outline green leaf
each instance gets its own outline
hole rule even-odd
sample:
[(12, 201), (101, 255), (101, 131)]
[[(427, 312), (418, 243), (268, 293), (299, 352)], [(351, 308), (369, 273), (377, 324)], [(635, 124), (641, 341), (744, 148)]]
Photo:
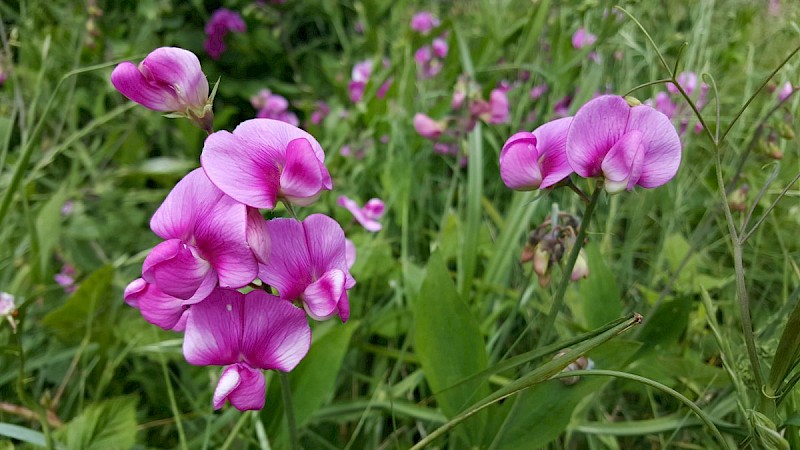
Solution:
[[(82, 336), (86, 327), (91, 325), (95, 318), (106, 311), (112, 299), (114, 292), (111, 288), (115, 268), (111, 265), (106, 265), (95, 271), (80, 283), (79, 287), (68, 299), (65, 304), (51, 311), (43, 318), (42, 323), (47, 327), (53, 329), (61, 339), (78, 341)], [(112, 332), (109, 327), (98, 327), (103, 332)]]
[(593, 242), (585, 247), (588, 259), (589, 271), (589, 278), (580, 282), (580, 291), (583, 304), (584, 322), (588, 329), (594, 329), (618, 318), (621, 314), (620, 294), (614, 273), (607, 266), (598, 244)]
[(767, 394), (774, 395), (778, 390), (793, 367), (797, 365), (800, 354), (800, 300), (791, 313), (782, 333), (773, 361), (766, 388)]
[[(46, 447), (46, 439), (43, 433), (21, 426), (8, 423), (0, 423), (0, 436), (6, 437), (34, 445), (41, 447)], [(13, 444), (10, 448), (14, 449)]]
[(114, 398), (90, 405), (77, 417), (71, 421), (58, 431), (58, 436), (63, 437), (68, 449), (85, 450), (93, 450), (130, 449), (135, 443), (137, 426), (136, 417), (136, 397), (127, 396)]
[(641, 331), (639, 338), (645, 345), (642, 350), (649, 349), (676, 343), (688, 325), (689, 315), (692, 309), (692, 298), (687, 295), (679, 295), (669, 301), (663, 302), (652, 314), (652, 318)]
[[(461, 380), (486, 368), (487, 358), (485, 347), (478, 323), (458, 294), (439, 252), (432, 255), (428, 263), (425, 277), (419, 294), (413, 303), (415, 348), (430, 388), (435, 393), (438, 405), (448, 417), (454, 417), (468, 405), (489, 394), (488, 385), (480, 378), (447, 390)], [(470, 427), (471, 438), (477, 439), (481, 428), (485, 423), (485, 417), (479, 417), (480, 426)]]

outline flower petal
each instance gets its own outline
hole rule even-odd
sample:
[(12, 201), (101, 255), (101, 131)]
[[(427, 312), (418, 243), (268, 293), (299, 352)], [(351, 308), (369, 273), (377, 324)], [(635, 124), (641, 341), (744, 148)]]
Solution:
[(311, 318), (319, 321), (326, 320), (338, 312), (337, 308), (340, 297), (344, 291), (345, 275), (341, 270), (333, 269), (325, 273), (318, 279), (307, 287), (302, 296), (304, 308)]
[[(264, 406), (266, 393), (264, 376), (261, 371), (249, 367), (245, 364), (237, 364), (239, 372), (239, 383), (227, 397), (235, 408), (241, 411), (252, 410), (261, 410)], [(216, 404), (216, 397), (215, 400), (215, 409), (217, 409)]]
[(385, 203), (381, 199), (377, 198), (372, 198), (366, 202), (362, 210), (363, 210), (366, 216), (371, 219), (378, 219), (382, 217), (385, 211)]
[(239, 364), (234, 364), (224, 368), (216, 387), (213, 396), (213, 405), (215, 410), (221, 409), (228, 397), (241, 383), (241, 378), (239, 370)]
[(272, 239), (270, 253), (266, 264), (260, 266), (259, 277), (264, 282), (276, 288), (282, 299), (291, 300), (297, 299), (312, 280), (311, 275), (311, 264), (302, 223), (294, 219), (278, 218), (267, 221), (268, 232), (272, 236), (280, 236), (280, 239)]
[(650, 107), (642, 105), (632, 108), (628, 126), (629, 130), (638, 130), (642, 132), (645, 149), (642, 174), (637, 183), (641, 186), (647, 188), (652, 188), (660, 186), (672, 179), (676, 174), (680, 165), (682, 154), (682, 148), (680, 139), (674, 127), (667, 116)]
[(542, 175), (538, 163), (539, 156), (536, 137), (532, 133), (526, 132), (518, 132), (510, 137), (502, 148), (499, 160), (501, 177), (505, 185), (511, 189), (518, 190), (533, 190), (538, 188), (542, 180)]
[(624, 189), (631, 190), (638, 180), (641, 174), (644, 150), (643, 134), (637, 130), (632, 130), (624, 135), (611, 149), (605, 157), (602, 163), (602, 168), (603, 174), (606, 179), (605, 187), (608, 192), (613, 193), (619, 192)]
[(152, 230), (163, 239), (180, 239), (184, 241), (189, 241), (194, 232), (195, 225), (199, 218), (206, 216), (209, 210), (224, 194), (212, 184), (201, 168), (197, 168), (188, 174), (178, 182), (152, 217), (150, 224)]
[(307, 206), (315, 201), (322, 189), (322, 169), (321, 165), (314, 152), (309, 141), (302, 138), (291, 140), (286, 147), (286, 155), (285, 164), (280, 177), (280, 195), (293, 203), (303, 206)]
[(188, 106), (196, 108), (202, 107), (208, 99), (209, 89), (208, 81), (203, 73), (197, 56), (190, 51), (181, 48), (171, 47), (162, 47), (151, 52), (141, 63), (140, 70), (149, 78), (156, 81), (159, 85), (163, 85), (174, 90), (175, 94), (184, 107)]
[(532, 132), (536, 138), (539, 155), (539, 163), (543, 177), (539, 189), (547, 188), (559, 182), (570, 175), (573, 171), (567, 160), (566, 151), (566, 146), (567, 134), (573, 119), (572, 117), (566, 117), (545, 123)]
[(180, 104), (176, 98), (167, 87), (155, 85), (148, 81), (136, 65), (130, 62), (123, 62), (118, 65), (111, 74), (111, 81), (115, 88), (127, 98), (152, 110), (165, 112), (172, 111), (178, 111), (182, 109)]
[(363, 226), (368, 231), (375, 232), (379, 231), (382, 227), (380, 223), (367, 217), (364, 209), (360, 208), (355, 201), (345, 196), (340, 196), (337, 203), (351, 212), (357, 222)]
[(344, 232), (339, 224), (331, 218), (322, 214), (313, 214), (304, 220), (303, 226), (311, 264), (315, 274), (323, 273), (333, 268), (341, 269), (345, 274), (346, 280), (345, 286), (348, 290), (355, 284), (355, 280), (350, 276), (346, 263), (346, 248)]
[(243, 318), (243, 305), (244, 295), (235, 290), (221, 289), (215, 289), (209, 297), (192, 307), (187, 321), (183, 346), (184, 358), (192, 365), (224, 365), (236, 363), (240, 361)]
[(171, 296), (186, 300), (194, 298), (202, 294), (208, 295), (217, 281), (217, 274), (208, 262), (199, 256), (196, 249), (177, 239), (170, 239), (159, 244), (151, 251), (145, 259), (143, 266), (143, 277), (147, 282), (157, 285), (160, 290)]
[(247, 217), (246, 240), (258, 262), (263, 264), (266, 263), (270, 252), (271, 242), (266, 221), (259, 211), (255, 208), (247, 207)]
[(145, 320), (166, 330), (174, 330), (187, 310), (184, 306), (185, 302), (180, 299), (170, 296), (162, 292), (154, 285), (148, 283), (141, 278), (131, 282), (125, 290), (125, 300), (129, 305), (137, 307), (140, 311)]
[(307, 354), (311, 340), (311, 331), (304, 312), (289, 302), (259, 290), (248, 292), (244, 301), (241, 353), (248, 364), (256, 368), (280, 370), (286, 372), (291, 371)]
[(602, 95), (588, 102), (577, 111), (568, 132), (566, 146), (567, 159), (574, 172), (583, 177), (593, 177), (601, 174), (601, 165), (604, 157), (615, 143), (622, 137), (625, 132), (631, 108), (622, 97), (609, 95)]

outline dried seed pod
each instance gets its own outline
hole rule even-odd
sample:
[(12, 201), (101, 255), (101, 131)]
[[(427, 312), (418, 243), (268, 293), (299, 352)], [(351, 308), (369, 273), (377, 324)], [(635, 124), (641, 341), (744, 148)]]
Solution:
[[(562, 372), (568, 372), (578, 370), (590, 370), (594, 368), (594, 362), (589, 358), (582, 355), (563, 369)], [(571, 377), (558, 378), (565, 385), (570, 386), (575, 384), (580, 380), (580, 376), (575, 376)], [(556, 354), (553, 359), (557, 359), (571, 351), (568, 349), (563, 349)]]

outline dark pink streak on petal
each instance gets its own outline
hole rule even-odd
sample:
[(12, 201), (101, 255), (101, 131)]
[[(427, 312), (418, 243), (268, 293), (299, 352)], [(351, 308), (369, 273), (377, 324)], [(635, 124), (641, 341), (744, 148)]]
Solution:
[(593, 177), (601, 174), (601, 164), (605, 156), (611, 148), (622, 136), (625, 132), (631, 108), (622, 97), (609, 95), (602, 95), (588, 102), (577, 111), (568, 132), (566, 146), (567, 159), (574, 172), (583, 177)]
[(252, 367), (279, 370), (286, 372), (291, 371), (307, 354), (311, 340), (311, 332), (304, 312), (291, 303), (256, 289), (247, 294), (244, 304), (241, 351), (245, 361)]

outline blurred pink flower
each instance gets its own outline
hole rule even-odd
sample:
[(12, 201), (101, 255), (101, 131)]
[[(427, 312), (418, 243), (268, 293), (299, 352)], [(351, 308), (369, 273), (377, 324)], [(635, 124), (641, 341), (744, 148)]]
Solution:
[(278, 200), (285, 200), (300, 206), (307, 206), (313, 203), (323, 191), (332, 189), (332, 181), (324, 162), (325, 155), (318, 141), (308, 133), (285, 122), (269, 119), (252, 119), (240, 123), (233, 132), (221, 131), (212, 134), (206, 139), (201, 158), (203, 169), (214, 184), (226, 194), (238, 201), (254, 208), (273, 209)]
[(432, 43), (432, 47), (433, 53), (436, 57), (443, 59), (447, 56), (449, 48), (446, 40), (440, 37), (434, 39)]
[(575, 31), (572, 37), (572, 44), (575, 49), (581, 49), (587, 46), (589, 46), (595, 43), (597, 39), (597, 37), (585, 30), (586, 29), (582, 27)]
[[(691, 96), (697, 87), (698, 77), (694, 72), (683, 72), (677, 76), (677, 80), (680, 85), (685, 90), (686, 94)], [(669, 93), (674, 94), (679, 94), (678, 88), (672, 83), (667, 83), (666, 87)]]
[(787, 99), (792, 93), (793, 92), (793, 88), (792, 83), (788, 81), (783, 84), (781, 88), (778, 92), (777, 95), (778, 100), (782, 102), (783, 101)]
[(415, 113), (413, 120), (413, 125), (418, 134), (427, 139), (434, 140), (441, 136), (445, 128), (444, 122), (437, 121), (422, 113)]
[(631, 190), (637, 185), (648, 189), (663, 185), (674, 177), (680, 165), (682, 148), (680, 139), (668, 116), (646, 105), (632, 106), (621, 96), (604, 95), (590, 101), (578, 110), (569, 129), (566, 144), (566, 153), (569, 164), (578, 175), (584, 177), (594, 177), (601, 176), (605, 178), (604, 188), (610, 193)]
[(273, 93), (268, 89), (262, 89), (259, 93), (250, 99), (252, 105), (257, 111), (256, 117), (261, 118), (265, 118), (277, 120), (285, 122), (295, 126), (299, 126), (299, 121), (296, 115), (292, 112), (288, 110), (289, 104), (288, 100), (284, 97)]
[(205, 32), (207, 37), (204, 43), (204, 48), (209, 56), (213, 59), (217, 60), (226, 49), (224, 38), (228, 33), (233, 32), (242, 33), (246, 31), (246, 25), (240, 14), (234, 11), (224, 8), (220, 8), (214, 12), (205, 27)]
[(410, 25), (412, 29), (423, 34), (427, 34), (434, 28), (438, 27), (440, 24), (440, 20), (430, 12), (422, 11), (414, 14), (411, 20)]
[(491, 124), (497, 124), (506, 123), (509, 118), (509, 105), (507, 95), (506, 96), (507, 89), (500, 87), (502, 88), (497, 88), (491, 91), (489, 103), (490, 114), (487, 121)]
[(538, 99), (539, 98), (545, 94), (548, 90), (548, 85), (543, 83), (535, 86), (530, 90), (530, 98), (534, 100)]
[(367, 231), (374, 232), (380, 231), (382, 226), (379, 220), (385, 212), (385, 206), (382, 200), (375, 198), (370, 199), (362, 208), (353, 200), (345, 196), (338, 197), (338, 204), (351, 212), (357, 222), (363, 226)]
[(311, 117), (311, 123), (315, 125), (319, 125), (327, 116), (330, 112), (330, 108), (326, 102), (322, 101), (318, 101), (316, 104), (316, 109), (312, 112)]

